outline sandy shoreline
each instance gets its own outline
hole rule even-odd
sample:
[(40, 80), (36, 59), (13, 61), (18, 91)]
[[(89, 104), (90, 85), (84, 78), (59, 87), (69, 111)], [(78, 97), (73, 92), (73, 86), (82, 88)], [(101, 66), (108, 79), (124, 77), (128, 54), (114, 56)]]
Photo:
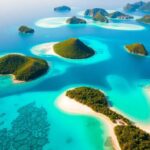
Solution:
[[(140, 123), (135, 123), (135, 122), (133, 122), (134, 124), (137, 127), (140, 129), (150, 134), (150, 124), (147, 124), (147, 125), (146, 124), (143, 124), (142, 123), (140, 124)], [(110, 108), (111, 110), (117, 113), (123, 115), (123, 116), (128, 116), (124, 114), (123, 113), (113, 108)], [(150, 93), (149, 93), (149, 96), (150, 96)], [(149, 91), (150, 92), (150, 91)], [(150, 97), (149, 97), (150, 98)], [(129, 118), (129, 117), (128, 117)]]
[(38, 45), (32, 48), (31, 50), (34, 54), (39, 55), (44, 55), (42, 54), (47, 55), (51, 55), (59, 57), (61, 57), (61, 56), (55, 53), (54, 49), (54, 45), (58, 43), (59, 42), (52, 42), (50, 43), (46, 43)]
[(18, 84), (23, 83), (26, 81), (16, 80), (15, 76), (11, 74), (10, 76), (12, 76), (12, 80), (14, 84)]
[(1, 74), (0, 76), (10, 76), (12, 80), (13, 83), (16, 84), (24, 83), (26, 81), (16, 80), (16, 79), (14, 75), (13, 74), (9, 74), (3, 75)]
[(143, 57), (147, 56), (145, 55), (144, 55), (137, 53), (130, 52), (128, 48), (127, 49), (125, 45), (124, 48), (126, 51), (127, 52), (132, 55)]
[(113, 146), (115, 150), (121, 150), (121, 149), (118, 142), (117, 138), (114, 132), (114, 127), (118, 124), (113, 123), (109, 118), (102, 114), (98, 113), (94, 111), (89, 107), (78, 102), (72, 99), (71, 99), (65, 95), (67, 93), (65, 92), (59, 97), (58, 98), (56, 102), (56, 106), (63, 111), (69, 113), (75, 114), (86, 115), (90, 116), (95, 117), (100, 120), (104, 122), (104, 125), (105, 123), (108, 130), (108, 133), (109, 135), (112, 139)]

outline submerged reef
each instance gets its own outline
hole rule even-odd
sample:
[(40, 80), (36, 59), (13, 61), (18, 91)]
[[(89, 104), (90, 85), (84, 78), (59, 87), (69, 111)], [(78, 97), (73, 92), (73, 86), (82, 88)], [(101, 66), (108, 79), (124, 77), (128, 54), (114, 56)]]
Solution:
[(27, 105), (22, 107), (18, 110), (19, 115), (18, 116), (12, 123), (12, 128), (9, 130), (5, 128), (1, 130), (0, 131), (0, 150), (42, 150), (44, 145), (48, 144), (49, 143), (48, 138), (48, 134), (50, 126), (47, 119), (47, 113), (45, 109), (43, 107), (39, 108), (35, 106), (35, 103), (31, 103)]

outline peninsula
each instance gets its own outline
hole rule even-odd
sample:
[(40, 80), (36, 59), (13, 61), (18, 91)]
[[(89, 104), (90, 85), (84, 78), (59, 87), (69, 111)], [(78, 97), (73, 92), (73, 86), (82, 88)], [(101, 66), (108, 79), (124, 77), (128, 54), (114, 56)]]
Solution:
[[(121, 115), (111, 110), (109, 107), (107, 99), (104, 93), (100, 90), (88, 87), (79, 87), (67, 91), (63, 96), (59, 98), (57, 103), (59, 107), (66, 111), (70, 110), (70, 112), (74, 112), (79, 114), (83, 114), (86, 113), (89, 115), (94, 116), (98, 118), (101, 118), (106, 123), (109, 128), (108, 131), (111, 132), (110, 135), (112, 139), (112, 143), (113, 143), (115, 149), (120, 150), (129, 150), (132, 148), (133, 150), (140, 149), (148, 149), (150, 146), (150, 134), (149, 134), (135, 126), (127, 119)], [(79, 101), (81, 105), (78, 104)], [(69, 100), (70, 101), (72, 102), (70, 104)], [(77, 108), (76, 112), (75, 108)], [(64, 106), (67, 105), (68, 103), (68, 106)], [(92, 108), (92, 110), (89, 109)]]
[(16, 54), (11, 54), (4, 56), (0, 58), (0, 74), (2, 75), (6, 75), (10, 74), (14, 76), (15, 78), (15, 80), (24, 81), (29, 81), (35, 79), (39, 77), (47, 72), (49, 67), (47, 62), (44, 60), (37, 58), (30, 57), (22, 55)]

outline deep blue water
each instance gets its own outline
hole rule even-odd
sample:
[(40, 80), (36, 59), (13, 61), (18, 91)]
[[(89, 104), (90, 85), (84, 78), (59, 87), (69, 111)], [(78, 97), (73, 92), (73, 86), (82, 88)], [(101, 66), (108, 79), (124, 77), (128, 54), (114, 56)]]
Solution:
[[(45, 149), (47, 150), (51, 149), (56, 150), (62, 149), (67, 150), (77, 150), (75, 149), (84, 150), (82, 149), (91, 150), (104, 149), (104, 143), (108, 135), (105, 128), (105, 125), (101, 122), (93, 118), (84, 116), (73, 116), (60, 111), (55, 105), (55, 101), (60, 94), (65, 90), (71, 87), (87, 85), (101, 89), (105, 91), (113, 107), (119, 111), (134, 122), (139, 123), (150, 124), (150, 104), (149, 100), (145, 95), (143, 91), (143, 85), (149, 84), (150, 74), (149, 63), (150, 65), (150, 57), (141, 57), (128, 54), (123, 48), (125, 44), (137, 42), (143, 43), (150, 52), (150, 28), (148, 25), (140, 24), (146, 28), (144, 30), (130, 31), (117, 30), (101, 28), (96, 26), (61, 26), (58, 28), (41, 28), (36, 26), (35, 22), (40, 19), (52, 16), (71, 16), (79, 11), (75, 10), (70, 14), (59, 14), (47, 11), (42, 14), (34, 14), (30, 19), (26, 18), (18, 19), (9, 24), (2, 23), (0, 33), (0, 55), (4, 55), (8, 53), (21, 53), (32, 56), (46, 59), (51, 65), (50, 70), (48, 73), (39, 79), (31, 82), (18, 85), (13, 84), (9, 76), (4, 77), (0, 77), (0, 113), (6, 112), (5, 118), (0, 118), (1, 121), (4, 121), (4, 124), (0, 126), (1, 129), (5, 127), (11, 128), (11, 123), (16, 117), (18, 108), (33, 101), (37, 102), (37, 106), (42, 106), (48, 111), (48, 119), (51, 124), (51, 127), (49, 135), (50, 144), (46, 145)], [(31, 51), (32, 47), (43, 43), (60, 41), (73, 37), (79, 38), (102, 54), (93, 61), (86, 59), (78, 63), (53, 56), (36, 56)], [(22, 35), (18, 34), (17, 29), (21, 24), (27, 24), (33, 27), (36, 32), (32, 35)], [(72, 141), (70, 144), (66, 144), (66, 140), (71, 137)], [(127, 23), (138, 24), (134, 21), (127, 21)], [(117, 23), (121, 21), (113, 21)]]

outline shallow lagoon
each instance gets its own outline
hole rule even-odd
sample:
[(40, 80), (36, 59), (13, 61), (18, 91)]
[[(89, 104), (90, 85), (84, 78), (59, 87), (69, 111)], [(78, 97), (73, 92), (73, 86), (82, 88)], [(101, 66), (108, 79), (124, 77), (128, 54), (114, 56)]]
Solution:
[[(106, 92), (112, 107), (120, 111), (135, 122), (140, 123), (150, 124), (150, 103), (148, 103), (148, 99), (142, 91), (142, 85), (150, 82), (143, 83), (142, 81), (150, 78), (150, 71), (149, 69), (150, 57), (139, 57), (128, 54), (123, 48), (124, 44), (135, 42), (143, 42), (148, 49), (150, 49), (149, 40), (150, 28), (145, 25), (140, 25), (131, 20), (126, 23), (145, 27), (144, 30), (136, 30), (131, 31), (117, 30), (102, 28), (93, 25), (87, 26), (67, 26), (65, 25), (54, 28), (41, 28), (33, 24), (42, 18), (35, 16), (34, 20), (26, 21), (28, 24), (33, 25), (36, 31), (34, 35), (28, 36), (16, 34), (16, 30), (19, 24), (19, 22), (8, 28), (8, 26), (3, 27), (0, 46), (0, 55), (3, 55), (7, 53), (14, 52), (22, 53), (38, 57), (30, 50), (35, 46), (39, 46), (39, 44), (61, 41), (71, 37), (79, 37), (90, 46), (96, 49), (99, 54), (94, 60), (90, 59), (87, 59), (77, 62), (60, 58), (55, 56), (39, 54), (37, 56), (48, 60), (51, 65), (51, 69), (48, 74), (39, 79), (32, 82), (19, 85), (14, 85), (12, 82), (10, 77), (1, 77), (0, 104), (0, 113), (6, 113), (6, 115), (0, 118), (1, 125), (0, 129), (7, 128), (11, 128), (11, 123), (17, 116), (17, 110), (21, 107), (29, 103), (34, 101), (38, 107), (44, 106), (48, 113), (48, 119), (51, 125), (49, 133), (49, 137), (50, 143), (43, 148), (47, 149), (60, 149), (64, 148), (64, 150), (85, 149), (90, 150), (105, 149), (104, 144), (107, 137), (107, 133), (103, 123), (91, 117), (81, 116), (76, 115), (74, 116), (62, 112), (56, 108), (55, 101), (60, 94), (65, 90), (72, 87), (87, 85), (99, 88)], [(52, 14), (54, 17), (59, 15)]]

